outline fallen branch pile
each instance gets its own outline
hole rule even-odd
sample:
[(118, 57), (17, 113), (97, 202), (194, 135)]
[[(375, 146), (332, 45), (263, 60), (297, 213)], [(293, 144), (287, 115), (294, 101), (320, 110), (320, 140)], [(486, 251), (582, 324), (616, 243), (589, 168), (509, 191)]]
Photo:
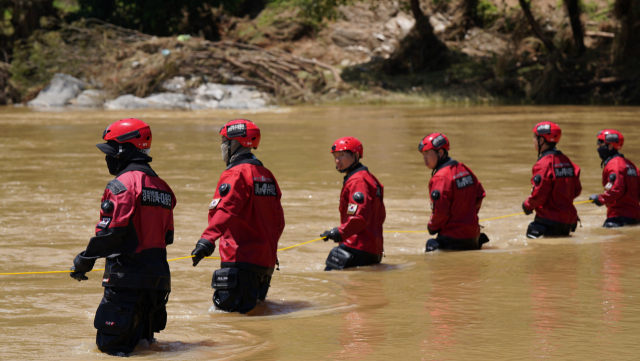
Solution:
[(278, 50), (269, 50), (246, 44), (231, 42), (213, 42), (198, 38), (160, 38), (95, 20), (87, 20), (69, 25), (62, 25), (56, 36), (46, 33), (36, 33), (31, 40), (23, 44), (23, 51), (17, 53), (14, 62), (17, 72), (25, 75), (17, 78), (24, 88), (41, 86), (42, 81), (50, 78), (55, 72), (63, 72), (85, 80), (113, 96), (128, 94), (143, 96), (162, 91), (160, 87), (163, 81), (182, 75), (188, 80), (188, 85), (194, 87), (204, 82), (231, 84), (253, 85), (286, 101), (305, 101), (341, 85), (342, 81), (336, 68), (313, 59), (306, 59)]

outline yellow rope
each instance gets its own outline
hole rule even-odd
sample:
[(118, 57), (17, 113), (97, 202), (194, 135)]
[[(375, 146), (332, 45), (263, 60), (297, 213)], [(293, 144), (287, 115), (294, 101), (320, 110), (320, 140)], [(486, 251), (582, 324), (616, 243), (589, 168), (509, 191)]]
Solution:
[(310, 243), (315, 242), (319, 240), (325, 239), (321, 237), (322, 238), (313, 239), (315, 240), (307, 241), (302, 243), (287, 247), (276, 250), (279, 251), (277, 252), (287, 250), (293, 248)]
[[(0, 275), (17, 275), (40, 274), (67, 273), (70, 273), (70, 271), (45, 271), (41, 272), (30, 272), (8, 273), (0, 273)], [(290, 249), (304, 245), (324, 239), (323, 237), (319, 238), (308, 241), (291, 246), (282, 248), (277, 250), (278, 252)], [(523, 212), (502, 216), (480, 220), (479, 222), (484, 222), (499, 219), (516, 216), (525, 214)], [(429, 231), (409, 230), (400, 230), (396, 231), (392, 230), (384, 231), (386, 233), (426, 233)], [(195, 257), (192, 255), (189, 256), (181, 257), (167, 260), (168, 262), (190, 258)], [(575, 205), (594, 202), (591, 200), (582, 201), (573, 203)], [(204, 257), (210, 259), (222, 259), (219, 257)], [(90, 272), (100, 271), (104, 271), (104, 269), (94, 269)]]
[[(72, 271), (44, 271), (42, 272), (29, 272), (7, 273), (0, 273), (0, 275), (17, 275), (38, 274), (43, 274), (64, 273), (69, 273)], [(168, 262), (185, 259), (195, 257), (192, 255), (189, 256), (181, 257), (167, 260)], [(103, 271), (106, 269), (93, 269), (89, 272)], [(220, 259), (220, 257), (205, 257), (203, 258), (214, 259)]]

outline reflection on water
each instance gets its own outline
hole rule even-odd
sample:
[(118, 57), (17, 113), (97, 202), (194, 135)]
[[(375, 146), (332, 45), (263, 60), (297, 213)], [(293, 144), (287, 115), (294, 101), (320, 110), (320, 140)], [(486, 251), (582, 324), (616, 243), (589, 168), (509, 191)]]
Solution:
[[(532, 217), (519, 216), (482, 223), (491, 241), (482, 251), (424, 253), (427, 233), (385, 233), (386, 256), (380, 265), (342, 272), (321, 272), (332, 244), (316, 242), (280, 253), (281, 270), (275, 273), (267, 301), (247, 316), (212, 311), (211, 273), (219, 267), (219, 261), (207, 259), (194, 269), (188, 259), (171, 262), (173, 288), (168, 306), (169, 322), (155, 344), (138, 346), (134, 356), (145, 359), (282, 360), (387, 360), (391, 359), (456, 360), (479, 359), (635, 359), (640, 327), (639, 228), (601, 229), (606, 209), (587, 204), (576, 206), (583, 224), (570, 238), (527, 240), (525, 230)], [(335, 139), (349, 134), (364, 142), (364, 162), (385, 186), (386, 230), (425, 230), (429, 215), (428, 182), (430, 176), (416, 147), (423, 135), (439, 130), (451, 139), (451, 156), (471, 167), (487, 191), (480, 215), (481, 219), (517, 213), (530, 190), (530, 172), (537, 155), (531, 146), (531, 126), (541, 120), (557, 121), (564, 130), (559, 148), (582, 168), (583, 199), (602, 190), (600, 161), (595, 150), (595, 136), (602, 127), (619, 128), (628, 140), (623, 151), (632, 160), (640, 163), (640, 132), (637, 127), (639, 108), (547, 107), (418, 108), (396, 107), (299, 108), (257, 112), (75, 112), (39, 113), (2, 107), (0, 114), (0, 272), (65, 270), (92, 235), (104, 186), (110, 179), (101, 153), (95, 148), (106, 125), (123, 117), (140, 117), (150, 124), (154, 133), (152, 166), (172, 187), (177, 196), (175, 244), (168, 249), (170, 259), (188, 255), (207, 223), (207, 207), (224, 164), (220, 159), (217, 130), (227, 120), (244, 116), (256, 122), (264, 132), (257, 156), (274, 172), (281, 186), (287, 225), (279, 246), (284, 247), (317, 238), (318, 234), (337, 225), (341, 175), (335, 171), (329, 149)], [(100, 272), (92, 272), (87, 282), (77, 283), (64, 274), (0, 277), (0, 359), (104, 359), (94, 344), (93, 316), (101, 297)]]

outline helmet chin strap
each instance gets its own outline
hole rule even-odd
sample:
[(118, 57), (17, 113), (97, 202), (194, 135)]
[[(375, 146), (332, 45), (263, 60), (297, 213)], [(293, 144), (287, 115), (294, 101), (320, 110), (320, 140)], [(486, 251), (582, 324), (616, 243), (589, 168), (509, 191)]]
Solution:
[(356, 156), (356, 158), (352, 164), (348, 167), (342, 170), (338, 169), (337, 165), (336, 167), (336, 171), (337, 170), (341, 173), (350, 173), (359, 163), (359, 157)]
[(542, 150), (542, 145), (544, 145), (544, 140), (541, 146), (540, 141), (541, 137), (543, 140), (544, 138), (540, 136), (537, 136), (537, 141), (536, 139), (538, 146), (538, 152), (537, 156), (539, 160)]
[(228, 155), (226, 163), (227, 167), (230, 165), (231, 160), (233, 156), (232, 152), (231, 141), (229, 138), (227, 141), (228, 153)]
[(435, 167), (433, 168), (431, 176), (433, 176), (439, 167), (439, 166), (443, 164), (447, 157), (448, 159), (448, 153), (446, 157), (445, 154), (447, 153), (443, 152), (441, 156), (438, 151), (437, 153), (438, 155), (438, 162), (437, 162)]

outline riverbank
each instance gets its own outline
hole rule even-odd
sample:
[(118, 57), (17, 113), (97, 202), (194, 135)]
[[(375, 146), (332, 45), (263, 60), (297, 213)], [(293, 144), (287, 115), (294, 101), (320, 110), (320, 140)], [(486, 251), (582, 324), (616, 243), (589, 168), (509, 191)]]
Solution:
[(198, 88), (205, 84), (250, 86), (261, 92), (264, 106), (307, 103), (314, 104), (388, 103), (457, 104), (640, 104), (640, 69), (633, 61), (622, 64), (614, 62), (613, 55), (621, 23), (613, 17), (613, 5), (603, 0), (593, 0), (583, 5), (581, 19), (585, 26), (584, 53), (578, 54), (573, 48), (571, 28), (562, 4), (543, 0), (532, 1), (532, 10), (547, 39), (554, 45), (545, 44), (531, 29), (517, 1), (479, 1), (476, 21), (470, 25), (468, 17), (461, 13), (462, 0), (449, 3), (422, 2), (422, 11), (428, 15), (433, 32), (448, 50), (447, 64), (440, 69), (413, 71), (410, 58), (408, 69), (389, 70), (390, 59), (401, 50), (414, 28), (416, 22), (406, 4), (384, 0), (352, 2), (336, 7), (334, 15), (321, 21), (311, 21), (294, 1), (269, 3), (255, 18), (230, 16), (219, 9), (219, 41), (210, 41), (195, 35), (158, 37), (91, 19), (70, 23), (60, 22), (48, 29), (37, 30), (27, 39), (17, 42), (9, 65), (0, 65), (0, 103), (27, 103), (35, 98), (57, 73), (65, 73), (81, 80), (87, 90), (97, 90), (109, 101), (128, 94), (142, 99), (168, 91), (166, 85), (177, 77), (183, 79), (185, 87), (176, 93), (191, 97), (186, 101), (180, 96), (173, 96), (172, 108), (190, 108), (184, 103), (195, 104)]

